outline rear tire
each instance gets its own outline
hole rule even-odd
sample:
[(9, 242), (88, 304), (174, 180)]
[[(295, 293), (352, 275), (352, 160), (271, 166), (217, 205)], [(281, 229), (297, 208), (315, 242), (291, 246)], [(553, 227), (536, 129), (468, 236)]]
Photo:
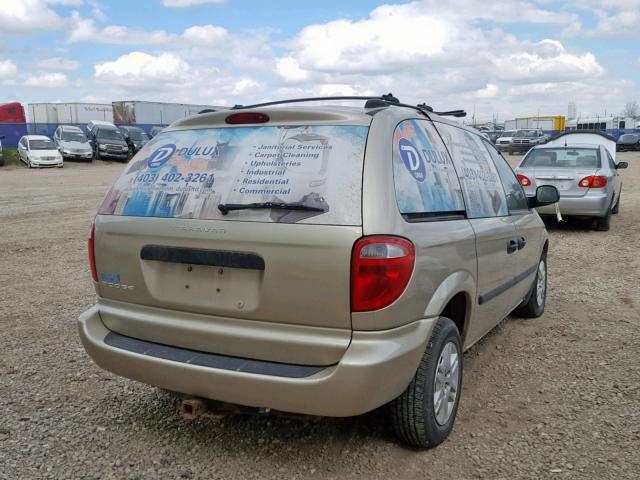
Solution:
[(546, 303), (547, 281), (547, 257), (545, 252), (540, 260), (538, 266), (533, 284), (526, 300), (511, 313), (516, 316), (526, 318), (539, 318), (544, 312)]
[(414, 377), (404, 392), (390, 404), (390, 410), (392, 425), (397, 436), (404, 442), (410, 445), (425, 448), (433, 448), (445, 440), (453, 428), (461, 394), (463, 366), (462, 347), (459, 332), (453, 321), (445, 317), (439, 317), (433, 331)]
[(616, 202), (616, 203), (611, 212), (613, 214), (618, 214), (619, 212), (619, 208), (621, 196), (621, 191)]
[(602, 231), (608, 231), (610, 230), (611, 220), (612, 211), (608, 210), (606, 215), (603, 217), (597, 217), (595, 223), (595, 230)]

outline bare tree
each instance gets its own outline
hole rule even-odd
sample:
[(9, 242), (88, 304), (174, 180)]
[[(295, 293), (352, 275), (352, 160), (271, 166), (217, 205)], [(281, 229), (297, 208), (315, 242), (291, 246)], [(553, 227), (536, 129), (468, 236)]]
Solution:
[(624, 117), (628, 117), (636, 119), (640, 119), (640, 106), (639, 106), (637, 101), (633, 101), (628, 103), (627, 103), (624, 109), (622, 114)]

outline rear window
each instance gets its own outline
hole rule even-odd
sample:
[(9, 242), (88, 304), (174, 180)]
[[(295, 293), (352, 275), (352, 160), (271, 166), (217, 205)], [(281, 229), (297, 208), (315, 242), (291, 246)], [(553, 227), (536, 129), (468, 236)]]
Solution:
[[(150, 217), (207, 219), (266, 222), (361, 225), (361, 193), (363, 160), (368, 130), (366, 126), (313, 126), (234, 127), (161, 132), (142, 148), (130, 162), (101, 205), (99, 214)], [(243, 205), (266, 202), (294, 204), (310, 207), (315, 210), (259, 209), (233, 210), (224, 216), (218, 207), (222, 204)]]
[(402, 214), (437, 214), (464, 213), (465, 208), (460, 183), (454, 167), (443, 143), (434, 127), (425, 120), (405, 120), (398, 125), (394, 133), (393, 168), (397, 204)]
[(546, 168), (601, 168), (601, 162), (597, 149), (576, 148), (543, 148), (541, 149), (533, 149), (524, 159), (520, 167), (526, 167), (531, 168), (535, 167)]

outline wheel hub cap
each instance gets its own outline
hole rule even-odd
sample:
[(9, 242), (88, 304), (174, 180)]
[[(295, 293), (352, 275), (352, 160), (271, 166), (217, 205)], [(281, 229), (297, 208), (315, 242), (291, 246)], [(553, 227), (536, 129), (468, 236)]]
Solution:
[(459, 384), (459, 353), (456, 345), (452, 342), (448, 342), (443, 348), (439, 357), (434, 382), (434, 394), (433, 405), (435, 417), (438, 424), (445, 425), (451, 416), (456, 401)]

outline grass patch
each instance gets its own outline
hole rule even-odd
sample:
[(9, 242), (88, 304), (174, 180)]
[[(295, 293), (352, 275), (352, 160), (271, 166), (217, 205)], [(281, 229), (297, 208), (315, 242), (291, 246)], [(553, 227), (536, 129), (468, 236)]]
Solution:
[(5, 166), (16, 165), (23, 165), (18, 156), (17, 149), (13, 148), (9, 148), (3, 147), (4, 163)]

